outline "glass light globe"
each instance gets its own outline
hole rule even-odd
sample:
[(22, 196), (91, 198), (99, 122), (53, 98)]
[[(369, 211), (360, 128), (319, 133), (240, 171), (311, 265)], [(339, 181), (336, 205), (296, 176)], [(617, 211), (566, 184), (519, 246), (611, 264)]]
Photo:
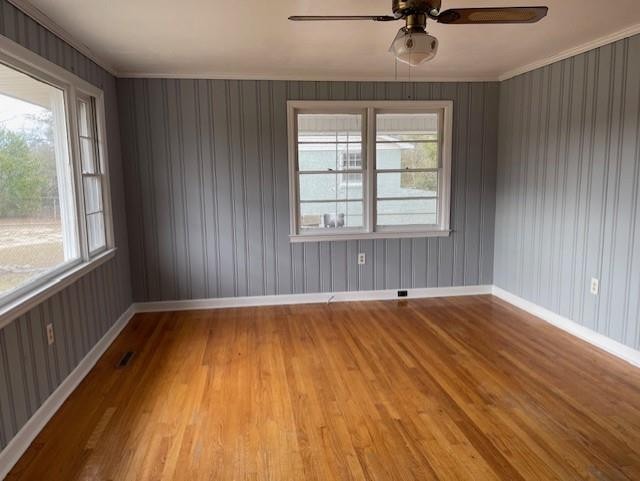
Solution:
[(438, 47), (438, 39), (428, 34), (423, 30), (411, 30), (404, 27), (399, 30), (389, 50), (397, 59), (412, 66), (416, 66), (428, 61), (435, 57)]

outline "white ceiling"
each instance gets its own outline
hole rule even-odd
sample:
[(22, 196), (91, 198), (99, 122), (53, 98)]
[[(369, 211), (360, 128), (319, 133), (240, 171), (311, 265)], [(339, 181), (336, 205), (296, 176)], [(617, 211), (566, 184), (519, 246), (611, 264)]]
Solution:
[[(390, 14), (392, 0), (235, 0), (29, 0), (32, 4), (89, 49), (96, 57), (111, 65), (118, 75), (169, 76), (235, 78), (377, 80), (394, 79), (394, 58), (386, 51), (402, 22), (304, 22), (296, 23), (286, 20), (289, 15), (320, 14)], [(428, 30), (440, 40), (440, 50), (435, 60), (412, 70), (411, 79), (498, 79), (576, 51), (640, 31), (640, 0), (452, 0), (443, 0), (443, 9), (454, 7), (489, 6), (549, 5), (549, 16), (537, 24), (472, 26), (429, 23)], [(407, 67), (399, 63), (399, 78), (408, 77)]]

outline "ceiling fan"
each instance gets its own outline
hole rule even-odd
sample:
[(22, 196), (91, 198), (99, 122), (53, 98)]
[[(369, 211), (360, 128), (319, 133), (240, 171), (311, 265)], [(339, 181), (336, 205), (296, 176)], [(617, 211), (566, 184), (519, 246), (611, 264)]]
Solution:
[(389, 50), (399, 60), (413, 66), (420, 65), (436, 56), (439, 41), (425, 31), (427, 18), (443, 24), (503, 24), (536, 23), (547, 15), (548, 8), (544, 6), (518, 7), (464, 8), (455, 8), (441, 11), (441, 0), (392, 0), (392, 9), (393, 15), (370, 15), (322, 16), (290, 16), (288, 20), (297, 21), (358, 20), (368, 20), (382, 22), (400, 20), (405, 20), (405, 26), (401, 28), (393, 41)]

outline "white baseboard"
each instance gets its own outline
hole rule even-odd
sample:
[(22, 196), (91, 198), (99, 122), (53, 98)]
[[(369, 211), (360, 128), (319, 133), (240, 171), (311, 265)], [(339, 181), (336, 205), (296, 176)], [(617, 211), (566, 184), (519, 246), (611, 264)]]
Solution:
[(135, 313), (133, 304), (124, 312), (114, 324), (80, 362), (77, 366), (48, 398), (0, 453), (0, 479), (4, 479), (13, 467), (31, 444), (35, 438), (85, 377), (122, 330), (128, 323)]
[[(407, 298), (425, 298), (492, 294), (513, 305), (539, 318), (640, 368), (640, 352), (540, 306), (515, 295), (494, 285), (482, 285), (480, 286), (465, 286), (407, 289), (408, 294)], [(389, 289), (385, 290), (355, 291), (324, 293), (218, 298), (172, 301), (146, 302), (134, 304), (135, 312), (156, 312), (213, 309), (241, 307), (339, 302), (385, 300), (398, 299), (397, 293), (398, 289)]]
[(640, 367), (640, 351), (631, 348), (621, 343), (592, 330), (534, 303), (522, 298), (496, 286), (493, 286), (493, 295), (573, 335), (635, 366)]
[[(243, 297), (216, 298), (173, 301), (145, 302), (134, 304), (136, 312), (152, 312), (215, 309), (236, 307), (283, 305), (339, 302), (384, 300), (399, 299), (397, 293), (399, 289), (387, 289), (385, 290), (355, 291), (283, 295), (278, 295)], [(491, 284), (481, 286), (464, 286), (406, 289), (408, 294), (407, 298), (424, 298), (457, 296), (484, 295), (493, 293)]]

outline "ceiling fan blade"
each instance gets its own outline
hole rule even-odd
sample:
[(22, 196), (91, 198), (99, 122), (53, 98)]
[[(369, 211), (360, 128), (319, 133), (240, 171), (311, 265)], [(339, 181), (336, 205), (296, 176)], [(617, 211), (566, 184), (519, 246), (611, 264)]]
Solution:
[(393, 16), (290, 16), (288, 20), (297, 21), (324, 21), (347, 20), (359, 20), (382, 21), (392, 21), (400, 19)]
[(537, 22), (546, 16), (548, 11), (548, 7), (542, 6), (535, 6), (533, 7), (516, 7), (494, 8), (467, 8), (451, 9), (441, 12), (435, 19), (438, 23), (451, 24), (504, 24), (527, 23), (533, 23)]

